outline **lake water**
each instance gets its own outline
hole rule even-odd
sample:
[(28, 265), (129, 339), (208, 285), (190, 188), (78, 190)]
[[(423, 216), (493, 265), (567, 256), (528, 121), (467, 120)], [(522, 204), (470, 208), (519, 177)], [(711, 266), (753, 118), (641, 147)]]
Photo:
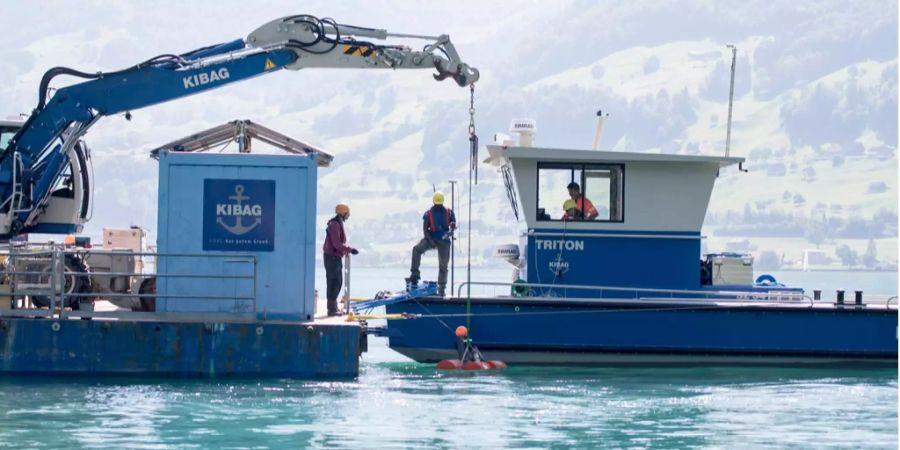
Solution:
[[(418, 364), (390, 351), (382, 339), (372, 339), (369, 353), (363, 357), (359, 379), (346, 381), (256, 380), (213, 380), (0, 378), (0, 448), (35, 448), (463, 448), (897, 448), (898, 427), (898, 374), (896, 369), (722, 368), (549, 368), (515, 367), (495, 373), (440, 373), (430, 365)], [(826, 273), (818, 276), (797, 272), (775, 273), (778, 279), (799, 285), (793, 279), (830, 286), (857, 283), (868, 292), (890, 295), (896, 291), (897, 274)], [(368, 296), (378, 290), (402, 288), (403, 269), (356, 269), (353, 276), (353, 296)], [(476, 278), (507, 280), (509, 270), (480, 271)]]

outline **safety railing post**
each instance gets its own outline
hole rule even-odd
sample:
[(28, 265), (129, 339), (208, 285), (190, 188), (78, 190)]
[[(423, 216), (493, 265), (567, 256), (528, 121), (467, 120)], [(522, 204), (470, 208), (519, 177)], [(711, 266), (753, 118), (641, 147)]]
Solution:
[[(11, 294), (17, 291), (15, 277), (12, 273), (16, 270), (15, 251), (15, 246), (11, 243), (10, 246), (8, 260), (6, 266), (7, 278), (10, 289), (10, 297), (13, 303), (13, 309), (15, 309), (18, 301), (15, 295)], [(26, 300), (22, 299), (22, 309), (26, 308), (27, 305), (23, 304)]]
[(258, 261), (255, 255), (252, 257), (253, 273), (252, 285), (253, 309), (254, 315), (256, 315), (258, 311), (257, 306), (257, 285), (258, 265)]
[(56, 276), (57, 284), (56, 284), (59, 294), (58, 298), (59, 314), (60, 319), (65, 318), (65, 256), (62, 249), (56, 248), (53, 253), (56, 257), (55, 261), (54, 272)]
[[(51, 251), (50, 258), (50, 269), (46, 279), (47, 286), (50, 290), (50, 296), (48, 309), (49, 309), (51, 319), (56, 313), (56, 279), (55, 275), (56, 269), (56, 256)], [(38, 278), (39, 282), (38, 285), (43, 284), (43, 278)]]
[(345, 287), (343, 299), (344, 299), (344, 314), (349, 315), (350, 311), (350, 294), (351, 272), (351, 257), (349, 254), (345, 256), (344, 273), (344, 285)]
[(61, 289), (59, 289), (58, 269), (59, 271), (58, 260), (59, 256), (58, 249), (52, 249), (50, 256), (51, 260), (50, 265), (50, 271), (48, 283), (51, 290), (50, 301), (51, 318), (55, 314), (59, 305), (60, 311), (60, 318), (62, 318), (62, 305), (60, 297), (61, 293)]

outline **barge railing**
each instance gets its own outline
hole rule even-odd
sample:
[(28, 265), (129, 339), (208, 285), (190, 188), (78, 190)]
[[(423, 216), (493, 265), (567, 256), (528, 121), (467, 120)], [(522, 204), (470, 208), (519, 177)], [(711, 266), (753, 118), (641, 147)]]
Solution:
[[(61, 318), (72, 317), (92, 318), (97, 317), (123, 318), (196, 316), (211, 317), (222, 315), (235, 317), (232, 313), (202, 312), (174, 312), (168, 313), (125, 311), (93, 311), (94, 300), (109, 299), (128, 299), (145, 300), (173, 299), (248, 302), (254, 316), (259, 312), (257, 306), (257, 276), (258, 262), (256, 256), (241, 254), (173, 253), (140, 252), (113, 250), (70, 249), (50, 246), (33, 246), (28, 248), (20, 248), (16, 245), (11, 245), (8, 251), (0, 251), (0, 316)], [(112, 271), (102, 272), (80, 271), (66, 266), (67, 258), (77, 257), (82, 258), (91, 255), (104, 255), (129, 258), (177, 259), (196, 258), (202, 261), (197, 264), (190, 264), (191, 271), (171, 271), (164, 273), (133, 271)], [(234, 294), (200, 295), (167, 291), (164, 295), (158, 294), (154, 287), (152, 292), (142, 292), (137, 288), (147, 279), (212, 280), (233, 280), (246, 282), (249, 292), (242, 293), (236, 288)], [(124, 278), (128, 280), (125, 291), (113, 291), (95, 286), (88, 292), (74, 292), (78, 277), (97, 279)], [(218, 260), (225, 264), (248, 264), (252, 270), (245, 274), (227, 274), (223, 269), (217, 273), (202, 270), (211, 260)], [(36, 296), (43, 305), (34, 306)], [(87, 310), (75, 310), (74, 306), (83, 307)], [(10, 303), (4, 308), (4, 300)], [(69, 312), (66, 307), (73, 307)]]
[[(473, 282), (461, 282), (457, 289), (457, 298), (462, 297), (463, 288), (467, 286), (488, 286), (516, 288), (520, 287), (527, 288), (527, 295), (523, 295), (522, 298), (535, 297), (554, 297), (550, 295), (535, 295), (534, 288), (546, 289), (598, 291), (598, 298), (610, 300), (623, 299), (631, 299), (638, 300), (647, 298), (641, 296), (641, 293), (664, 294), (665, 298), (681, 301), (697, 301), (736, 302), (759, 301), (775, 303), (782, 302), (795, 304), (801, 302), (808, 301), (811, 308), (815, 303), (811, 297), (800, 292), (785, 290), (779, 290), (775, 286), (770, 292), (722, 290), (699, 290), (623, 287), (588, 285), (573, 285), (540, 283), (471, 281)], [(604, 291), (619, 293), (633, 293), (630, 297), (616, 296), (603, 296)]]

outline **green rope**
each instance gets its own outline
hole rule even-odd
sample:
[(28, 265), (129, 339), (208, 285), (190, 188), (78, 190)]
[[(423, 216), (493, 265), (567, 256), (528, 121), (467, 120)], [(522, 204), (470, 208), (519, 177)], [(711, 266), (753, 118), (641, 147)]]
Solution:
[(475, 132), (474, 114), (475, 114), (474, 100), (475, 94), (475, 86), (474, 83), (470, 86), (470, 106), (469, 110), (470, 118), (469, 128), (470, 154), (469, 180), (468, 187), (467, 248), (467, 277), (466, 326), (468, 333), (467, 337), (470, 344), (471, 342), (471, 258), (472, 202), (472, 197), (473, 175), (477, 176), (474, 182), (477, 183), (478, 147), (478, 138)]

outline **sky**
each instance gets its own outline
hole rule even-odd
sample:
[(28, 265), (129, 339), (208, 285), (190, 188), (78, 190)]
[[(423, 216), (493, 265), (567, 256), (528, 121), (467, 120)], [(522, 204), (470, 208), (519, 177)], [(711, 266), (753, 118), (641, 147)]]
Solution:
[[(603, 139), (605, 149), (693, 154), (722, 154), (724, 146), (731, 44), (738, 45), (733, 154), (749, 158), (750, 175), (723, 174), (709, 210), (714, 213), (766, 207), (810, 215), (818, 207), (856, 209), (860, 217), (872, 218), (881, 210), (897, 212), (897, 4), (889, 1), (843, 2), (833, 1), (761, 2), (650, 1), (637, 3), (578, 1), (417, 2), (396, 0), (375, 2), (103, 1), (25, 2), (0, 17), (2, 30), (16, 30), (0, 36), (0, 100), (7, 116), (28, 112), (36, 105), (38, 79), (51, 66), (67, 66), (88, 72), (120, 69), (160, 53), (177, 53), (246, 36), (257, 27), (278, 17), (303, 13), (332, 18), (343, 23), (417, 34), (449, 34), (464, 60), (481, 71), (476, 98), (476, 122), (484, 143), (507, 129), (511, 118), (528, 117), (538, 120), (537, 145), (584, 148), (590, 145), (597, 108), (610, 113)], [(236, 119), (250, 119), (333, 152), (336, 162), (320, 174), (318, 217), (323, 224), (337, 200), (356, 204), (352, 231), (378, 256), (406, 253), (432, 188), (447, 189), (449, 179), (465, 179), (468, 93), (451, 82), (435, 83), (427, 71), (389, 72), (308, 69), (297, 72), (281, 72), (200, 95), (135, 111), (130, 122), (119, 116), (105, 118), (88, 133), (97, 187), (93, 219), (84, 232), (98, 237), (103, 227), (141, 226), (156, 232), (156, 165), (147, 152), (163, 143)], [(519, 228), (509, 211), (499, 178), (485, 166), (473, 203), (485, 245), (499, 236), (514, 241)], [(782, 203), (789, 190), (792, 201)], [(59, 86), (76, 81), (60, 79)]]

